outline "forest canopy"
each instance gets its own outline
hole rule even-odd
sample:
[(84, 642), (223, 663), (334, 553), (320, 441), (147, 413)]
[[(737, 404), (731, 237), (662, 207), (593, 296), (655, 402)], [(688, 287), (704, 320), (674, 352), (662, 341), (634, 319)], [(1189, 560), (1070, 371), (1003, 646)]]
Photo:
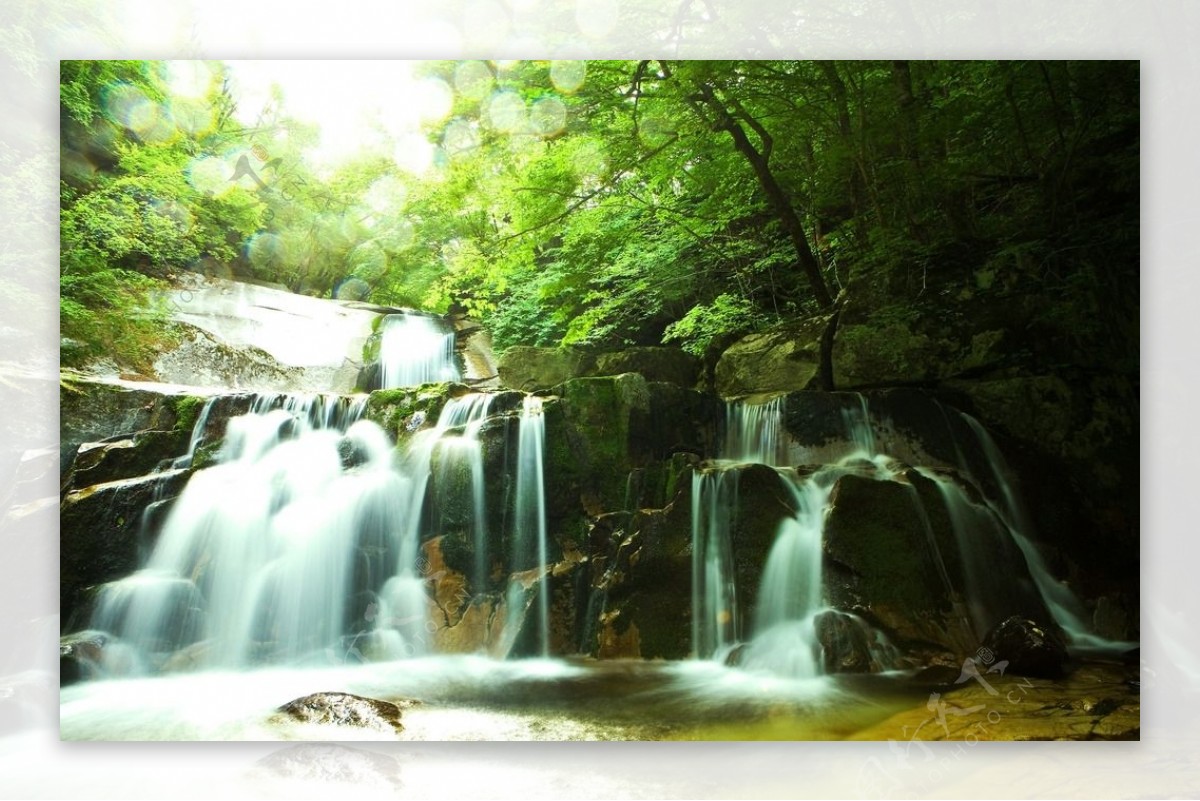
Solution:
[[(283, 82), (258, 99), (239, 91), (235, 65), (213, 62), (65, 61), (61, 69), (61, 311), (64, 364), (78, 364), (105, 354), (134, 365), (145, 362), (172, 332), (153, 298), (173, 275), (185, 271), (280, 284), (297, 293), (438, 311), (462, 308), (487, 324), (499, 350), (516, 345), (584, 344), (605, 347), (667, 343), (700, 355), (753, 331), (841, 307), (861, 286), (889, 293), (899, 306), (962, 294), (1012, 291), (1077, 294), (1083, 311), (1104, 306), (1136, 329), (1136, 254), (1138, 234), (1139, 79), (1137, 62), (939, 61), (452, 61), (414, 64), (410, 86), (423, 93), (425, 113), (414, 136), (380, 123), (362, 125), (362, 145), (331, 164), (316, 158), (324, 133), (320, 122), (294, 113)], [(381, 83), (379, 107), (410, 102)]]

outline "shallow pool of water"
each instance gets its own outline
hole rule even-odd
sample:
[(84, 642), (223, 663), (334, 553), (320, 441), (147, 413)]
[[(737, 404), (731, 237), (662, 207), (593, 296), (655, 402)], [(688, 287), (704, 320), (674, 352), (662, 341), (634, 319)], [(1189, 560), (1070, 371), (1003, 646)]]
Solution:
[(194, 673), (150, 678), (98, 680), (65, 687), (61, 693), (60, 728), (64, 740), (154, 740), (383, 739), (378, 732), (342, 727), (292, 724), (271, 720), (276, 709), (289, 701), (315, 692), (344, 692), (386, 700), (410, 699), (420, 702), (404, 711), (401, 740), (437, 741), (468, 740), (841, 739), (913, 705), (921, 693), (897, 677), (875, 676), (784, 679), (703, 662), (678, 662), (531, 660), (500, 662), (481, 657), (445, 656), (366, 665)]

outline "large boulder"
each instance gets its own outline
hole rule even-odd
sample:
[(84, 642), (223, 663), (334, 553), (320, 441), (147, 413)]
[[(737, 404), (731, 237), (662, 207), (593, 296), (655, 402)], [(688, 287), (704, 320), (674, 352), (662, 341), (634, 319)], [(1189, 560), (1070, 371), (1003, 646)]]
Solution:
[(882, 625), (902, 651), (928, 656), (940, 652), (968, 654), (977, 642), (962, 596), (961, 575), (953, 533), (947, 521), (932, 519), (921, 495), (912, 484), (849, 473), (838, 478), (831, 491), (824, 538), (826, 588), (832, 606), (861, 614)]
[(451, 319), (456, 335), (456, 350), (462, 365), (463, 382), (475, 387), (494, 387), (499, 385), (497, 361), (493, 351), (491, 335), (479, 322), (463, 315), (455, 315)]
[(155, 379), (167, 383), (200, 386), (230, 386), (248, 389), (272, 391), (299, 391), (311, 386), (312, 377), (304, 368), (282, 364), (267, 352), (257, 347), (246, 345), (235, 347), (222, 341), (212, 333), (183, 323), (176, 323), (186, 331), (177, 345), (161, 354), (153, 364)]
[(127, 385), (65, 377), (60, 382), (60, 442), (61, 452), (60, 469), (64, 475), (70, 467), (80, 445), (86, 442), (96, 442), (116, 435), (127, 434), (146, 429), (170, 429), (175, 426), (176, 418), (174, 404), (161, 392), (137, 388)]
[(592, 371), (593, 375), (618, 375), (624, 373), (639, 373), (649, 382), (665, 382), (684, 387), (693, 387), (698, 381), (701, 364), (699, 359), (677, 348), (644, 346), (627, 348), (623, 350), (600, 354)]
[(1007, 662), (1007, 670), (1018, 675), (1054, 679), (1064, 676), (1069, 658), (1065, 643), (1057, 631), (1050, 627), (1019, 616), (1011, 616), (995, 626), (984, 638), (983, 646), (993, 654), (996, 660)]
[(595, 356), (589, 349), (574, 347), (551, 348), (547, 347), (519, 346), (510, 348), (500, 357), (497, 368), (501, 386), (528, 392), (550, 389), (567, 380), (588, 374), (595, 365)]
[(821, 340), (830, 321), (828, 315), (820, 315), (809, 319), (747, 336), (730, 346), (721, 356), (715, 368), (715, 389), (720, 396), (729, 397), (771, 392), (775, 393), (808, 389), (815, 386), (820, 367)]

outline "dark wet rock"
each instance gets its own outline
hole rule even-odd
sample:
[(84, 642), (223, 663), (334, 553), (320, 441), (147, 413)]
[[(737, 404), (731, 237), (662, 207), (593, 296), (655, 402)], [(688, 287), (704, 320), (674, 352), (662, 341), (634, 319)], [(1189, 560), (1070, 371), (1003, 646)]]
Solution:
[(876, 672), (884, 668), (874, 657), (870, 632), (860, 621), (846, 614), (835, 611), (827, 611), (817, 616), (814, 621), (817, 637), (822, 647), (822, 660), (825, 673), (857, 673)]
[[(394, 736), (404, 730), (401, 721), (402, 708), (400, 704), (345, 693), (322, 692), (304, 696), (281, 706), (276, 710), (280, 718), (297, 723), (342, 726), (364, 729)], [(403, 707), (411, 706), (414, 702), (405, 700)]]
[(991, 650), (996, 659), (1008, 662), (1007, 671), (1019, 675), (1046, 678), (1059, 678), (1065, 674), (1069, 657), (1063, 640), (1054, 629), (1018, 616), (1012, 616), (1001, 622), (986, 635), (982, 646)]
[(826, 584), (832, 605), (842, 609), (864, 608), (894, 635), (902, 652), (917, 646), (939, 646), (957, 653), (967, 653), (975, 641), (957, 590), (946, 579), (961, 574), (953, 558), (956, 552), (952, 532), (946, 522), (930, 520), (917, 490), (913, 486), (895, 481), (880, 481), (850, 473), (837, 479), (831, 494), (823, 545), (826, 557)]
[(153, 475), (96, 485), (68, 493), (62, 502), (60, 513), (60, 589), (61, 619), (65, 628), (75, 627), (85, 623), (88, 612), (84, 608), (87, 588), (117, 579), (132, 573), (152, 546), (158, 531), (143, 529), (143, 512), (154, 502), (178, 496), (191, 473), (185, 470), (172, 470)]
[(175, 412), (162, 393), (95, 381), (65, 378), (60, 383), (60, 438), (61, 454), (60, 469), (64, 474), (71, 466), (76, 453), (82, 443), (100, 441), (113, 436), (151, 428), (173, 428)]
[(692, 572), (690, 542), (690, 480), (682, 480), (672, 501), (665, 509), (644, 509), (629, 513), (616, 513), (598, 518), (589, 535), (591, 554), (586, 616), (580, 650), (604, 658), (685, 658), (691, 650), (691, 592)]
[(101, 675), (101, 666), (103, 651), (110, 638), (103, 632), (88, 630), (64, 636), (60, 640), (60, 686), (66, 686), (81, 681), (95, 678)]
[(168, 431), (146, 430), (137, 432), (130, 437), (104, 443), (86, 443), (81, 445), (73, 465), (70, 482), (72, 486), (83, 487), (148, 474), (158, 467), (185, 453), (190, 437), (190, 431), (182, 428)]
[(1136, 600), (1123, 593), (1115, 593), (1098, 597), (1093, 615), (1093, 624), (1096, 634), (1107, 639), (1115, 641), (1137, 641), (1139, 637), (1139, 624)]

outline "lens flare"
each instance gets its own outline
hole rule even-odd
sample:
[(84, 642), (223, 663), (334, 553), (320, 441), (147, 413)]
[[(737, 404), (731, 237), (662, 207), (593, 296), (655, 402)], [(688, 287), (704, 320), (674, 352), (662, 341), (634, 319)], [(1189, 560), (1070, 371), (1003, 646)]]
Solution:
[(487, 117), (493, 127), (503, 132), (514, 133), (524, 129), (527, 119), (527, 113), (524, 99), (516, 92), (511, 90), (502, 90), (493, 94), (488, 102)]
[(152, 104), (142, 90), (128, 83), (118, 82), (105, 87), (101, 93), (101, 103), (110, 118), (128, 128), (132, 126), (134, 119), (145, 114), (144, 108)]
[(567, 115), (566, 105), (559, 98), (552, 96), (547, 96), (539, 99), (533, 103), (530, 113), (530, 121), (533, 132), (542, 137), (551, 137), (561, 132), (565, 127)]
[(465, 119), (456, 118), (448, 124), (443, 134), (442, 147), (451, 156), (462, 152), (471, 150), (477, 147), (479, 143), (479, 138), (474, 125)]
[(588, 139), (579, 145), (572, 157), (572, 165), (576, 174), (581, 178), (598, 177), (604, 173), (608, 165), (605, 149), (598, 141)]
[(372, 184), (364, 195), (364, 200), (369, 207), (376, 212), (381, 213), (397, 210), (402, 207), (407, 195), (407, 188), (393, 176), (385, 176), (378, 179)]
[(266, 231), (253, 236), (246, 245), (246, 255), (252, 266), (259, 268), (272, 266), (280, 261), (283, 250), (283, 240), (277, 235)]
[(354, 275), (367, 280), (375, 280), (383, 274), (387, 266), (387, 255), (383, 247), (375, 240), (369, 240), (353, 248), (348, 257), (348, 263), (350, 270)]
[(574, 93), (583, 85), (586, 75), (586, 62), (573, 60), (567, 61), (557, 61), (551, 61), (550, 72), (550, 78), (554, 86), (561, 92), (568, 94)]
[(675, 126), (669, 119), (661, 115), (651, 114), (641, 120), (638, 127), (638, 133), (643, 143), (650, 147), (660, 147), (675, 135)]
[(410, 247), (414, 240), (415, 230), (413, 225), (408, 219), (402, 218), (392, 219), (388, 228), (379, 236), (379, 242), (384, 249), (391, 252), (398, 252)]
[(109, 117), (135, 133), (144, 141), (159, 142), (170, 138), (175, 132), (175, 126), (168, 110), (150, 100), (142, 90), (128, 83), (118, 82), (107, 87), (102, 93), (102, 104)]
[(185, 206), (173, 200), (154, 200), (149, 204), (157, 213), (172, 220), (179, 229), (184, 232), (190, 231), (194, 223), (194, 217)]
[(453, 91), (446, 82), (438, 78), (427, 78), (418, 83), (415, 93), (418, 113), (423, 121), (430, 122), (436, 122), (445, 118), (451, 111), (453, 104)]
[(207, 104), (196, 100), (182, 98), (176, 98), (169, 101), (169, 114), (179, 129), (189, 134), (194, 135), (200, 134), (212, 126), (214, 120), (212, 108)]
[(227, 182), (232, 170), (223, 159), (210, 156), (202, 156), (191, 160), (185, 171), (185, 175), (189, 184), (200, 193), (207, 195), (215, 195), (223, 192), (233, 185)]
[(166, 62), (167, 82), (171, 94), (182, 98), (197, 99), (203, 98), (214, 86), (215, 73), (212, 67), (208, 62), (191, 60), (173, 60)]
[(433, 162), (433, 146), (421, 134), (411, 133), (400, 137), (397, 141), (392, 153), (394, 162), (403, 169), (414, 174), (419, 174), (425, 171)]
[(456, 67), (454, 77), (454, 86), (457, 93), (463, 98), (473, 101), (480, 101), (491, 92), (494, 81), (491, 71), (483, 61), (464, 61)]

